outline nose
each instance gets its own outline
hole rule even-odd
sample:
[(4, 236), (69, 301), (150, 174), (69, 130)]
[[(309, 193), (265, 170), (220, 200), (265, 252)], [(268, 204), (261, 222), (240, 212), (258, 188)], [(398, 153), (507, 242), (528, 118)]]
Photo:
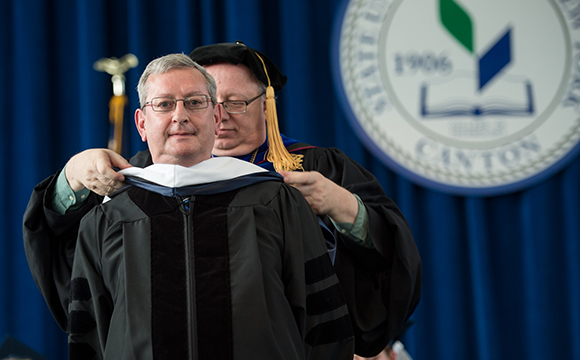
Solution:
[(222, 108), (221, 115), (221, 119), (222, 121), (227, 120), (225, 121), (229, 120), (230, 114), (227, 112), (223, 103), (219, 103), (219, 107), (220, 105)]
[(177, 107), (173, 110), (172, 117), (173, 122), (177, 122), (181, 123), (186, 122), (189, 120), (189, 112), (185, 107), (183, 101), (177, 101), (176, 106)]

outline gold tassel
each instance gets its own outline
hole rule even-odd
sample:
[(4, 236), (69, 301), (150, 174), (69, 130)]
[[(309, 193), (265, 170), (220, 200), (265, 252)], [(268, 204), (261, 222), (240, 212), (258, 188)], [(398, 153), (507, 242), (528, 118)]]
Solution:
[(266, 76), (268, 80), (268, 85), (266, 93), (266, 113), (268, 142), (269, 148), (266, 159), (273, 164), (275, 171), (283, 171), (304, 170), (302, 166), (303, 155), (295, 154), (290, 154), (284, 145), (279, 130), (274, 91), (263, 59), (257, 54), (256, 55), (262, 62)]

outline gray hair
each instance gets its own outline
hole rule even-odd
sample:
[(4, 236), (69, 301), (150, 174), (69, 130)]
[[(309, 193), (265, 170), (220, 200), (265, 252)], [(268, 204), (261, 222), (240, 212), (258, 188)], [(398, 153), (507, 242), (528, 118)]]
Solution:
[(216, 98), (217, 87), (214, 79), (204, 68), (192, 60), (189, 56), (182, 54), (170, 54), (151, 61), (147, 66), (140, 78), (137, 88), (141, 109), (145, 106), (147, 100), (148, 90), (147, 80), (152, 75), (160, 75), (174, 69), (185, 69), (194, 68), (201, 72), (205, 79), (206, 87), (214, 108), (217, 101)]

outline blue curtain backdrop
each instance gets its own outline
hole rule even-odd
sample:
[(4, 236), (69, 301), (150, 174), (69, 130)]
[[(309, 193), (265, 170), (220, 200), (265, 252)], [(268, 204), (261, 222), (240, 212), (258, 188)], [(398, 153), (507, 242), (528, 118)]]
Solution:
[(335, 15), (343, 0), (166, 0), (160, 1), (116, 0), (97, 1), (67, 0), (3, 0), (0, 21), (0, 111), (2, 115), (0, 170), (0, 229), (0, 338), (7, 332), (52, 360), (67, 358), (66, 337), (53, 320), (29, 272), (22, 245), (22, 216), (34, 185), (63, 166), (70, 156), (87, 148), (106, 147), (109, 135), (108, 102), (112, 92), (110, 75), (93, 70), (93, 62), (103, 57), (119, 57), (131, 52), (140, 59), (138, 67), (126, 73), (130, 103), (125, 113), (124, 154), (128, 156), (145, 147), (134, 128), (133, 113), (138, 103), (135, 87), (141, 72), (152, 58), (175, 52), (189, 53), (195, 46), (239, 40), (268, 54), (289, 78), (288, 85), (278, 93), (280, 125), (287, 135), (316, 145), (338, 147), (375, 174), (388, 194), (397, 202), (410, 223), (423, 260), (424, 282), (422, 299), (413, 317), (415, 324), (403, 339), (413, 359), (580, 359), (580, 159), (575, 160), (553, 177), (521, 192), (485, 198), (450, 196), (418, 186), (392, 172), (370, 154), (355, 136), (334, 93), (330, 67), (331, 40)]

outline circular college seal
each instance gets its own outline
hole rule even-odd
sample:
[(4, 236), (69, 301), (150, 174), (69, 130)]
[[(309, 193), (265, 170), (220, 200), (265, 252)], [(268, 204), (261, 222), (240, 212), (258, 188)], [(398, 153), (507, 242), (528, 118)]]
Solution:
[(350, 0), (343, 3), (336, 20), (333, 49), (333, 68), (337, 91), (350, 120), (358, 135), (372, 152), (395, 171), (424, 186), (459, 195), (494, 195), (516, 191), (546, 178), (564, 167), (579, 152), (580, 124), (580, 12), (577, 0), (461, 0)]

